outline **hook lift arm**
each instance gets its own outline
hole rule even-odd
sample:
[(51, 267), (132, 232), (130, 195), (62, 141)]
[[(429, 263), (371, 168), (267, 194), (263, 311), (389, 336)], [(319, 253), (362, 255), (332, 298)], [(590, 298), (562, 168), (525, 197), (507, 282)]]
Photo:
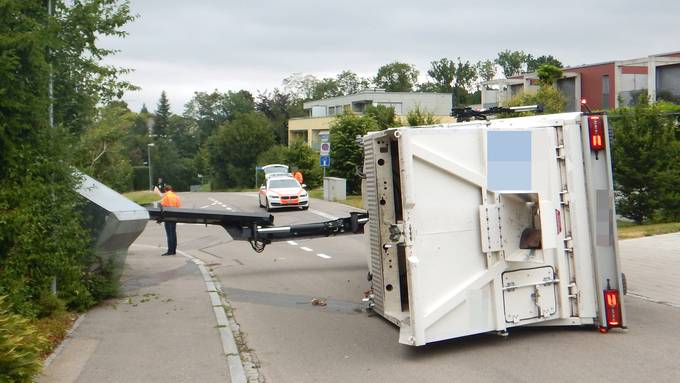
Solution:
[(196, 209), (190, 209), (166, 207), (147, 207), (150, 218), (159, 222), (168, 222), (218, 225), (223, 227), (234, 240), (243, 240), (248, 241), (256, 252), (262, 252), (266, 245), (274, 241), (290, 240), (296, 238), (324, 237), (349, 234), (360, 234), (364, 232), (364, 226), (368, 220), (368, 213), (351, 212), (350, 217), (340, 218), (333, 220), (315, 223), (300, 224), (287, 226), (273, 226), (274, 217), (270, 214), (255, 212), (246, 212), (234, 213)]

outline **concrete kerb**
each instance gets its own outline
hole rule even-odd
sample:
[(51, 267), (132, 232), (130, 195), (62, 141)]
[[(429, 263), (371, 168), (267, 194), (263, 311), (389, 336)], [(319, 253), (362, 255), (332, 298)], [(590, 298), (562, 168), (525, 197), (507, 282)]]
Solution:
[[(228, 319), (225, 310), (226, 303), (219, 294), (218, 283), (213, 277), (205, 266), (205, 262), (191, 255), (177, 249), (177, 253), (191, 260), (198, 268), (201, 274), (211, 301), (220, 337), (225, 355), (227, 359), (227, 364), (229, 371), (231, 383), (247, 383), (248, 381), (238, 348)], [(156, 248), (156, 246), (135, 244), (133, 246)]]
[(77, 329), (85, 318), (86, 314), (80, 314), (76, 321), (73, 324), (66, 334), (64, 338), (60, 344), (53, 350), (43, 363), (43, 370), (47, 369), (62, 352), (67, 345), (71, 342), (73, 332)]

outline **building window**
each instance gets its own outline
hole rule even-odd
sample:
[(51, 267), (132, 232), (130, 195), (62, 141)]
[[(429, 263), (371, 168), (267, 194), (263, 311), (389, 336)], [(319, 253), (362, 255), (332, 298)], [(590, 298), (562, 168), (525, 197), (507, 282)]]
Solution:
[(609, 76), (607, 75), (603, 75), (602, 78), (602, 108), (604, 109), (608, 109), (609, 107), (609, 99), (610, 91)]

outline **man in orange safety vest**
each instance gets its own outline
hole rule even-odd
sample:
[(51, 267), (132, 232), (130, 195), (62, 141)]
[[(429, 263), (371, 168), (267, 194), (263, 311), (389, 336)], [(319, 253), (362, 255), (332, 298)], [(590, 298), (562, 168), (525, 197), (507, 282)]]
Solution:
[[(162, 254), (162, 256), (176, 255), (177, 240), (176, 227), (176, 222), (170, 222), (166, 221), (164, 224), (166, 233), (168, 248), (166, 253)], [(181, 200), (179, 196), (175, 194), (173, 189), (171, 185), (166, 184), (164, 188), (165, 193), (161, 201), (161, 205), (164, 207), (172, 207), (179, 208), (181, 204)]]

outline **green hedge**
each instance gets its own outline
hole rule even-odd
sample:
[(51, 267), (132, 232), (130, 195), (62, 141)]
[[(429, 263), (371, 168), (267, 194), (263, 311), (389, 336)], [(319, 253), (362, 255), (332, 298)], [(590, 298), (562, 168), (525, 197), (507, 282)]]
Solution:
[(149, 190), (149, 173), (148, 166), (133, 166), (133, 190), (137, 191), (142, 190)]

